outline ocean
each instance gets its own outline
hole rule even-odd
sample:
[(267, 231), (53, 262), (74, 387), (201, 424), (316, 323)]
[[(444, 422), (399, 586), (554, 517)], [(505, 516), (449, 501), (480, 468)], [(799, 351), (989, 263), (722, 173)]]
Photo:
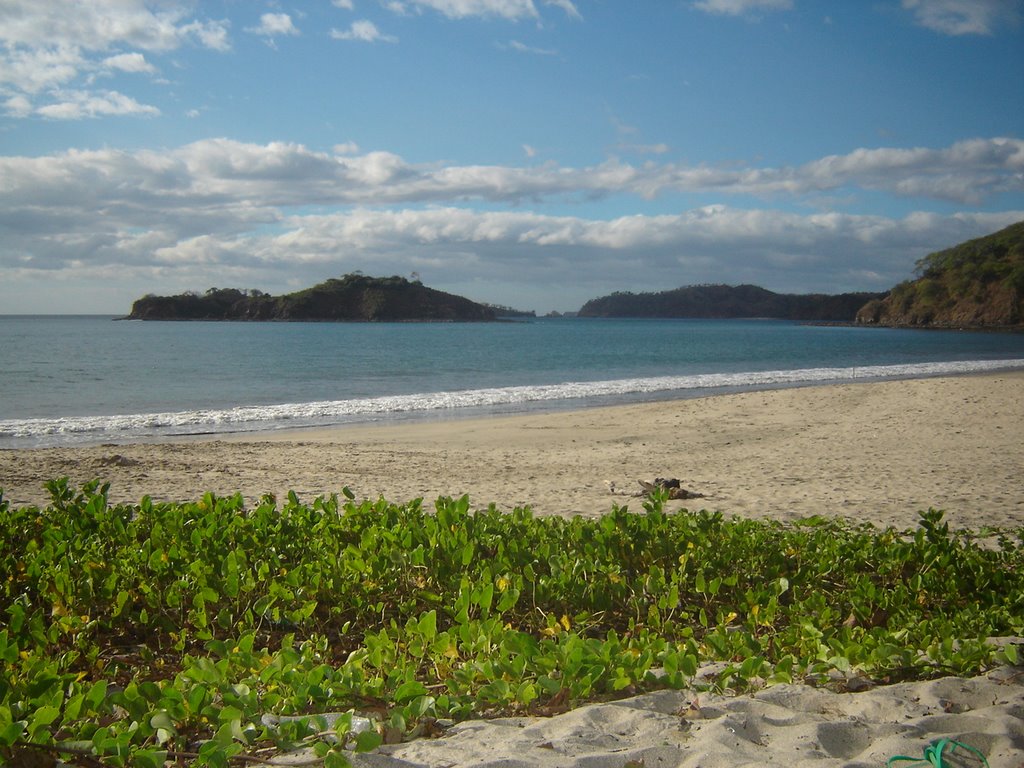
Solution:
[(0, 449), (147, 440), (172, 436), (257, 431), (403, 419), (430, 419), (562, 409), (778, 387), (966, 373), (1024, 367), (1024, 335), (1014, 334), (819, 326), (769, 320), (690, 320), (549, 318), (489, 324), (389, 324), (173, 322), (115, 321), (107, 316), (0, 316)]

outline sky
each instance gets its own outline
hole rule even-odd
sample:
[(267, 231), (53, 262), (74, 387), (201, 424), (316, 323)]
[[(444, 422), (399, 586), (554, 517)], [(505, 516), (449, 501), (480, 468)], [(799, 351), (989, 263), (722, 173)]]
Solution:
[(0, 0), (0, 314), (126, 313), (139, 296), (232, 287), (281, 294), (349, 273), (404, 276), (471, 299), (545, 313), (574, 311), (589, 299), (618, 291), (657, 291), (704, 283), (753, 284), (785, 293), (883, 291), (915, 275), (915, 263), (928, 254), (1024, 219), (1024, 0), (148, 0)]

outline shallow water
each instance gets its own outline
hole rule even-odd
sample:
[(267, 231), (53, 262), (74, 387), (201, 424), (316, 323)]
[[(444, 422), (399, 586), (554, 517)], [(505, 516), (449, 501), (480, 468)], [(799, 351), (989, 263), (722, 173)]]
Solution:
[(1024, 367), (1024, 335), (819, 326), (773, 321), (554, 319), (492, 324), (406, 324), (113, 322), (109, 316), (0, 316), (0, 448), (153, 438), (170, 435), (298, 427), (397, 418), (444, 418), (455, 414), (509, 412), (687, 396), (744, 389)]

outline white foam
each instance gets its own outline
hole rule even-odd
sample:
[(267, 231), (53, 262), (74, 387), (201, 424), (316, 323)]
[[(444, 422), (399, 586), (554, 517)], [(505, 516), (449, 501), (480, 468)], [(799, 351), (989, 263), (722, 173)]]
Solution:
[(889, 378), (910, 378), (1024, 368), (1024, 359), (1008, 359), (763, 371), (731, 373), (714, 373), (464, 390), (355, 399), (140, 414), (0, 420), (0, 447), (38, 446), (147, 438), (178, 435), (249, 431), (361, 421), (412, 414), (428, 415), (468, 409), (501, 409), (564, 401), (603, 401), (669, 393), (711, 393), (725, 389), (748, 389)]

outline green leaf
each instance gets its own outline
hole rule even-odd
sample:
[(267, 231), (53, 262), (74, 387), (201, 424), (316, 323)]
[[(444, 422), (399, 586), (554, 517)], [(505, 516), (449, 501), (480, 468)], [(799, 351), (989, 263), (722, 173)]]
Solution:
[(140, 749), (132, 753), (132, 765), (141, 768), (163, 768), (167, 760), (167, 750), (149, 749)]
[(8, 706), (0, 705), (0, 745), (5, 746), (9, 746), (19, 739), (24, 730), (26, 725), (25, 721), (13, 721), (11, 712)]
[(428, 689), (419, 681), (413, 680), (404, 683), (397, 688), (394, 694), (394, 700), (399, 703), (405, 702), (419, 696), (424, 696), (429, 693)]
[(383, 736), (374, 729), (370, 729), (361, 732), (357, 735), (355, 743), (355, 748), (357, 752), (369, 752), (375, 750), (383, 743)]
[(28, 731), (29, 739), (33, 741), (37, 740), (37, 735), (39, 731), (47, 727), (60, 717), (60, 708), (55, 706), (42, 706), (33, 713), (29, 722)]
[(437, 635), (437, 613), (435, 609), (422, 614), (419, 620), (418, 629), (428, 643)]
[(351, 764), (345, 755), (339, 751), (333, 750), (324, 756), (324, 768), (350, 768)]

